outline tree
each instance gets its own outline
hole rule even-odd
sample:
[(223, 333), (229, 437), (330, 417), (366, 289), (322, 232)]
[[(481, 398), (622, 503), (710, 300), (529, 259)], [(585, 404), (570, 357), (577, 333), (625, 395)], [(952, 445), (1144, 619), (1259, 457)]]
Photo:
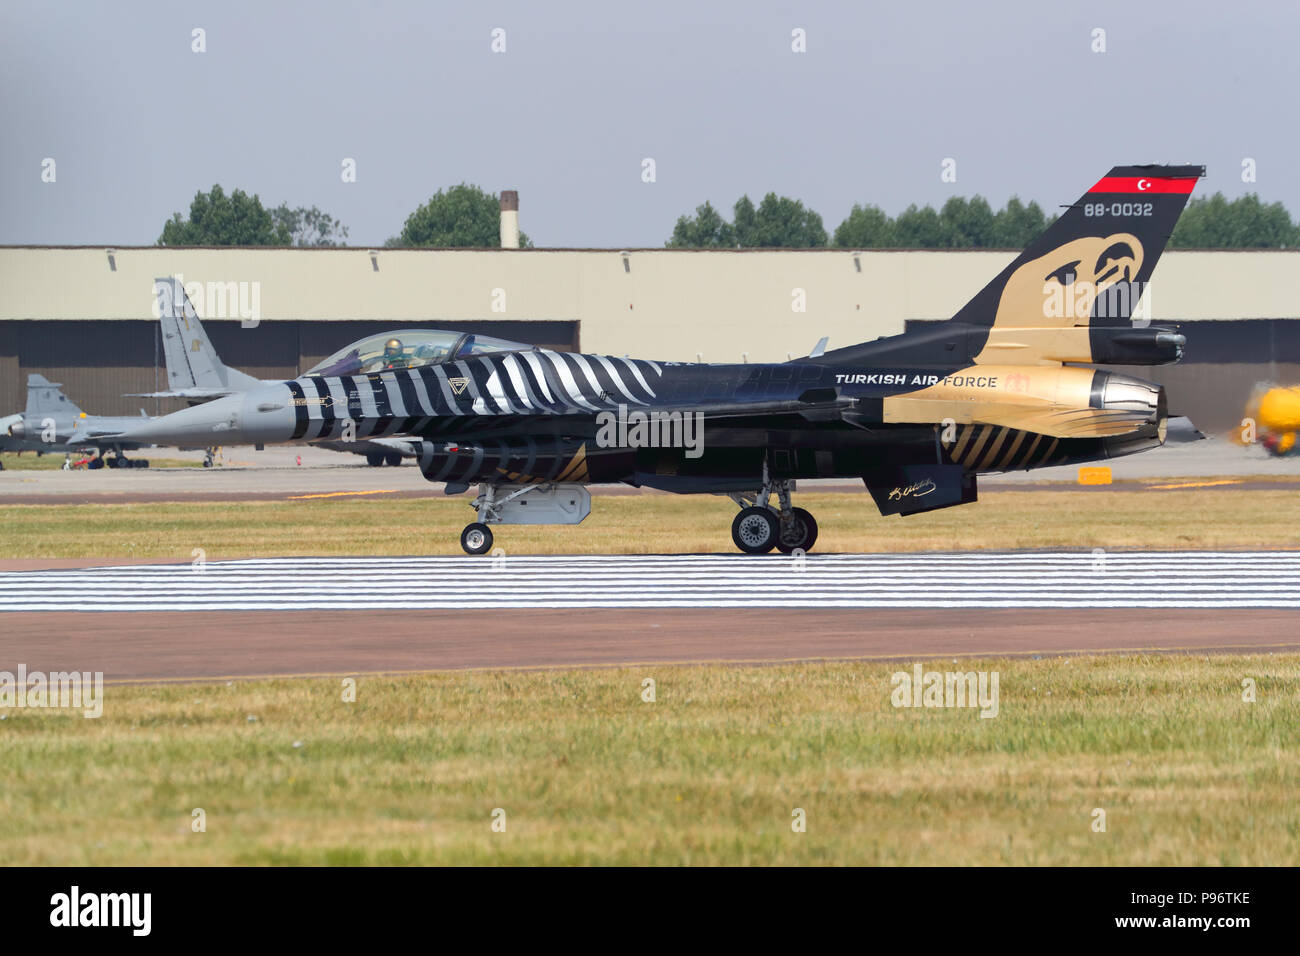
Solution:
[(898, 246), (904, 248), (941, 248), (944, 232), (944, 228), (938, 213), (930, 205), (920, 209), (913, 203), (894, 220), (894, 233)]
[[(500, 248), (500, 209), (498, 196), (484, 191), (479, 186), (462, 183), (444, 190), (440, 189), (426, 202), (409, 215), (400, 234), (384, 243), (389, 248), (427, 247)], [(520, 246), (532, 246), (531, 240), (521, 231)]]
[(669, 248), (730, 248), (736, 245), (734, 228), (713, 208), (710, 202), (706, 202), (696, 208), (694, 217), (683, 215), (677, 220), (672, 237), (664, 244)]
[[(736, 208), (737, 238), (743, 247), (784, 248), (805, 248), (826, 247), (828, 236), (819, 213), (805, 208), (801, 201), (769, 192), (759, 205), (750, 222), (749, 215), (752, 205), (746, 195)], [(742, 220), (747, 224), (741, 229)]]
[(1219, 191), (1212, 196), (1190, 200), (1173, 232), (1169, 244), (1171, 248), (1293, 248), (1300, 244), (1300, 227), (1294, 223), (1282, 203), (1263, 204), (1256, 194), (1249, 194), (1230, 201)]
[(1023, 248), (1046, 229), (1047, 223), (1042, 209), (1033, 201), (1027, 206), (1014, 196), (995, 214), (986, 199), (978, 195), (968, 200), (962, 197), (951, 197), (938, 212), (928, 205), (922, 208), (913, 204), (893, 219), (876, 206), (855, 205), (835, 233), (835, 245), (844, 248)]
[(828, 237), (820, 215), (804, 206), (800, 201), (768, 193), (757, 208), (746, 194), (734, 203), (732, 224), (726, 223), (709, 202), (697, 207), (695, 217), (683, 216), (678, 219), (673, 235), (666, 243), (669, 248), (768, 247), (799, 248), (825, 247)]
[(220, 185), (214, 185), (209, 193), (197, 192), (191, 205), (188, 221), (178, 212), (166, 223), (157, 244), (161, 246), (281, 246), (290, 244), (290, 234), (277, 224), (271, 213), (263, 207), (257, 194), (250, 196), (237, 188), (227, 197)]
[(757, 245), (757, 213), (753, 203), (746, 194), (736, 201), (733, 207), (733, 229), (738, 247), (752, 247)]
[(887, 248), (895, 245), (893, 220), (879, 207), (872, 205), (862, 206), (855, 204), (847, 217), (836, 229), (834, 235), (834, 245), (838, 247), (859, 249), (872, 248)]
[(1008, 201), (1005, 207), (996, 214), (993, 229), (992, 243), (995, 247), (1017, 249), (1024, 248), (1045, 231), (1047, 227), (1046, 215), (1036, 202), (1031, 201), (1026, 207), (1017, 196), (1013, 196)]
[(290, 209), (286, 203), (270, 211), (277, 231), (290, 237), (290, 244), (300, 247), (331, 247), (344, 246), (349, 230), (337, 220), (315, 207)]
[(962, 197), (950, 197), (940, 211), (939, 216), (942, 225), (941, 240), (943, 246), (949, 248), (982, 248), (992, 246), (995, 226), (995, 218), (991, 208), (984, 198), (978, 195), (969, 200)]

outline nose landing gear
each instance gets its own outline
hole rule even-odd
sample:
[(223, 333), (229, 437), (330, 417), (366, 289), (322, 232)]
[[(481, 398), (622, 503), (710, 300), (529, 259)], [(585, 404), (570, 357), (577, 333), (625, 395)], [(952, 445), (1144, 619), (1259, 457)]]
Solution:
[[(810, 551), (818, 536), (817, 522), (806, 509), (791, 507), (790, 496), (795, 487), (793, 480), (770, 481), (767, 477), (765, 467), (764, 484), (755, 495), (733, 493), (728, 496), (742, 509), (732, 523), (732, 540), (742, 552), (749, 554), (765, 554), (775, 549), (786, 555), (798, 550), (805, 552)], [(778, 497), (778, 507), (772, 507), (769, 499), (774, 492)]]
[(489, 524), (579, 524), (590, 513), (590, 494), (584, 486), (572, 483), (538, 483), (521, 485), (484, 482), (473, 505), (478, 518), (463, 529), (460, 541), (463, 549), (469, 555), (481, 555), (493, 550), (493, 535)]

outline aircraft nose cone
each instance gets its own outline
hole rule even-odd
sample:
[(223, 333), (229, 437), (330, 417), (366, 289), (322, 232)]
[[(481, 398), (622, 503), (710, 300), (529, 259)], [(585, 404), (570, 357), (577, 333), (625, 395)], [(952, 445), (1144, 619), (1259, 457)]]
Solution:
[(171, 445), (195, 442), (204, 446), (215, 443), (226, 433), (237, 428), (239, 411), (243, 396), (233, 395), (142, 422), (127, 429), (123, 434), (130, 440), (148, 442), (156, 444)]

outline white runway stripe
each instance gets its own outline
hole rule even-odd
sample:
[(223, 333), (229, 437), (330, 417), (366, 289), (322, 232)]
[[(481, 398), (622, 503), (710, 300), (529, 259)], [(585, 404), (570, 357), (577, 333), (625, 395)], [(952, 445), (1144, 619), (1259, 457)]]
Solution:
[(737, 555), (646, 556), (283, 558), (210, 562), (199, 570), (187, 564), (0, 573), (0, 611), (152, 611), (398, 609), (739, 607), (846, 608), (1300, 608), (1300, 552), (1153, 552), (1073, 553), (1009, 553), (768, 556), (754, 558)]

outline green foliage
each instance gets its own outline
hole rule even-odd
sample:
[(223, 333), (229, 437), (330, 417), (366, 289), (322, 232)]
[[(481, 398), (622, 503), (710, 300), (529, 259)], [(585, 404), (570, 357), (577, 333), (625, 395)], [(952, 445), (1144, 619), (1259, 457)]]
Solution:
[[(479, 186), (462, 183), (436, 193), (408, 217), (399, 236), (391, 238), (384, 245), (389, 248), (431, 247), (474, 248), (500, 248), (500, 209), (498, 196), (484, 191)], [(529, 247), (532, 243), (525, 234), (520, 232), (520, 246)]]
[(913, 204), (893, 220), (878, 207), (855, 205), (834, 233), (834, 246), (844, 248), (1023, 248), (1047, 228), (1047, 220), (1042, 210), (1034, 201), (1026, 205), (1013, 196), (1004, 208), (994, 213), (984, 197), (976, 196), (969, 200), (962, 197), (951, 197), (938, 212), (929, 206), (920, 208)]
[(878, 207), (873, 205), (862, 206), (855, 204), (847, 217), (836, 229), (834, 235), (834, 246), (846, 248), (888, 248), (900, 245), (895, 238), (895, 221)]
[(894, 222), (894, 235), (898, 246), (909, 248), (939, 248), (944, 246), (945, 229), (938, 213), (929, 205), (919, 209), (915, 204), (911, 204)]
[(282, 246), (290, 244), (291, 236), (262, 205), (257, 194), (250, 196), (237, 188), (228, 197), (219, 185), (214, 185), (209, 193), (196, 192), (187, 221), (178, 212), (166, 223), (157, 244), (161, 246)]
[(677, 221), (672, 236), (666, 243), (667, 248), (730, 248), (736, 245), (734, 229), (731, 224), (727, 223), (708, 201), (696, 208), (694, 217), (683, 215)]
[(727, 223), (708, 201), (697, 208), (694, 217), (683, 216), (678, 219), (672, 237), (665, 243), (668, 248), (815, 248), (827, 246), (828, 237), (820, 215), (804, 206), (800, 201), (768, 193), (757, 208), (746, 194), (733, 205), (733, 223)]
[(1013, 195), (995, 217), (992, 246), (1000, 248), (1022, 248), (1028, 245), (1046, 230), (1049, 224), (1045, 213), (1037, 203), (1032, 200), (1027, 206), (1017, 197)]
[(314, 206), (309, 209), (304, 207), (291, 209), (284, 203), (270, 212), (277, 231), (290, 237), (292, 245), (300, 247), (331, 247), (344, 246), (348, 231), (347, 227)]
[[(800, 201), (768, 192), (751, 217), (741, 215), (741, 203), (737, 204), (735, 220), (737, 241), (743, 247), (815, 248), (827, 246), (828, 238), (821, 216), (803, 205)], [(746, 195), (741, 201), (746, 205), (746, 213), (753, 207)]]
[(1170, 247), (1209, 249), (1228, 248), (1293, 248), (1300, 244), (1300, 225), (1294, 223), (1282, 203), (1263, 204), (1257, 194), (1249, 194), (1230, 201), (1219, 191), (1212, 196), (1191, 200), (1174, 230), (1169, 243)]

